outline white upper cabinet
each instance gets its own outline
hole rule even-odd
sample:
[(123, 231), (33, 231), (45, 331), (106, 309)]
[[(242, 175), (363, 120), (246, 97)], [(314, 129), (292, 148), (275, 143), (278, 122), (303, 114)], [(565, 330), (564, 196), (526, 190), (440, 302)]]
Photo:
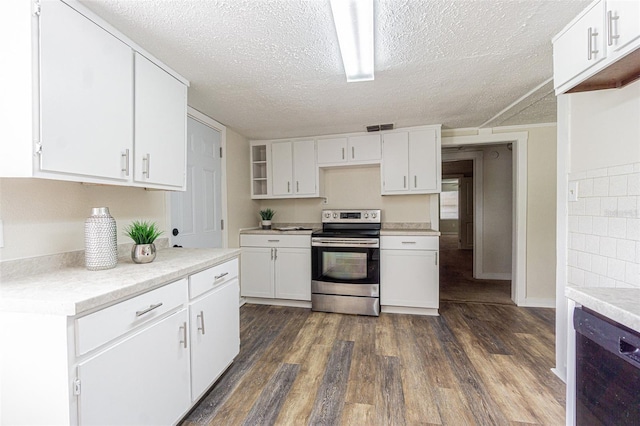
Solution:
[(0, 177), (35, 177), (93, 183), (146, 187), (158, 189), (184, 190), (186, 166), (186, 111), (188, 82), (155, 59), (144, 50), (79, 3), (50, 0), (34, 3), (37, 14), (13, 4), (0, 3), (0, 14), (9, 15), (10, 28), (2, 28), (2, 35), (16, 40), (11, 46), (17, 50), (11, 67), (1, 70), (0, 77), (16, 85), (2, 94), (7, 105), (15, 106), (4, 114), (11, 124), (0, 129), (0, 138), (13, 143), (0, 145)]
[(251, 152), (252, 198), (294, 198), (319, 197), (318, 182), (318, 170), (316, 164), (316, 147), (315, 140), (279, 141), (254, 141), (251, 145)]
[(433, 126), (404, 132), (392, 132), (383, 134), (382, 157), (382, 195), (407, 194), (423, 194), (440, 192), (441, 178), (440, 126)]
[(128, 181), (127, 152), (131, 153), (133, 146), (133, 79), (132, 73), (133, 61), (131, 48), (64, 3), (53, 1), (41, 3), (40, 35), (41, 155), (41, 170), (58, 173), (67, 173)]
[(318, 164), (320, 167), (365, 164), (379, 164), (381, 156), (381, 143), (379, 134), (368, 134), (354, 136), (329, 138), (325, 139), (318, 139)]
[(135, 53), (135, 161), (134, 166), (135, 180), (141, 183), (168, 186), (184, 189), (186, 185), (186, 133), (187, 111), (187, 86), (138, 53)]
[(554, 83), (556, 94), (621, 87), (635, 80), (640, 73), (640, 2), (636, 0), (597, 0), (592, 3), (553, 39), (554, 57)]

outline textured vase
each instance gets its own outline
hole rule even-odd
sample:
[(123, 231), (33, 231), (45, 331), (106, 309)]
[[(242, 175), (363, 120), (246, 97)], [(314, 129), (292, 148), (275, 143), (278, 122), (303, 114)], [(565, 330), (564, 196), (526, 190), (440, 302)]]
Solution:
[(134, 244), (132, 248), (131, 255), (133, 261), (140, 264), (152, 262), (156, 256), (156, 249), (155, 244), (151, 243), (152, 244)]
[(270, 221), (272, 220), (262, 220), (261, 224), (262, 228), (263, 229), (267, 230), (271, 229), (272, 222)]
[(116, 222), (109, 212), (108, 207), (101, 207), (97, 208), (92, 208), (91, 216), (86, 219), (85, 224), (85, 261), (87, 269), (94, 271), (114, 268), (117, 264), (117, 229)]

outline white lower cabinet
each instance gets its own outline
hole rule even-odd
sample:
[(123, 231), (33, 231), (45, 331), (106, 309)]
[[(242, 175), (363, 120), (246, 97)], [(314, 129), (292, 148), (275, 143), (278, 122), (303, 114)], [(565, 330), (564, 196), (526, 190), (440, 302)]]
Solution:
[(311, 301), (311, 252), (310, 235), (290, 235), (286, 236), (274, 235), (241, 235), (242, 260), (241, 265), (242, 288), (241, 293), (244, 297), (270, 298), (306, 301)]
[(154, 425), (175, 423), (190, 407), (189, 390), (189, 351), (187, 339), (187, 310), (183, 309), (118, 343), (96, 356), (80, 363), (78, 367), (78, 399), (79, 423), (89, 425)]
[[(381, 303), (383, 310), (390, 311), (389, 307), (400, 308), (420, 308), (425, 313), (437, 314), (439, 306), (439, 268), (438, 264), (439, 244), (438, 237), (432, 236), (381, 236), (381, 286)], [(419, 313), (421, 312), (412, 310), (408, 312)]]
[(196, 402), (224, 371), (228, 367), (239, 352), (240, 341), (239, 336), (239, 286), (236, 273), (232, 280), (216, 287), (210, 292), (190, 304), (190, 310), (191, 373), (191, 401)]

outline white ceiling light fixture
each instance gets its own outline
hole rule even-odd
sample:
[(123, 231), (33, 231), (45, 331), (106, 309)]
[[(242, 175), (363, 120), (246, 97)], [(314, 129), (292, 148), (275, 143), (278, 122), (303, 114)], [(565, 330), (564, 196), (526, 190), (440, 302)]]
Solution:
[(331, 0), (331, 7), (341, 52), (344, 67), (348, 82), (369, 81), (374, 79), (374, 50), (373, 27), (373, 0)]

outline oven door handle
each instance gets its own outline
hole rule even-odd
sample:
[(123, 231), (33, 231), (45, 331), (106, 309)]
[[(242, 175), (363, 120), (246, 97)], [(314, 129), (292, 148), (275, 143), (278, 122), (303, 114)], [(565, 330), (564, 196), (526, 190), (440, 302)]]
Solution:
[(379, 239), (350, 239), (328, 238), (312, 238), (312, 246), (319, 247), (369, 247), (374, 248), (379, 247)]

